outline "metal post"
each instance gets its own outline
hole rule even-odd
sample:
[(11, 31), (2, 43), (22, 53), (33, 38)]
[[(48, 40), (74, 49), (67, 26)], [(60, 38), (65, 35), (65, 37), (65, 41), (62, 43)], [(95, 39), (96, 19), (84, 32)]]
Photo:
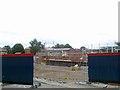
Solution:
[(99, 45), (99, 54), (100, 52), (100, 43)]
[(112, 50), (111, 49), (112, 53), (114, 52), (113, 48), (114, 49), (113, 45), (111, 48)]
[(92, 43), (91, 45), (91, 52), (89, 53), (92, 53), (93, 45)]
[(107, 54), (108, 52), (108, 42), (107, 44)]

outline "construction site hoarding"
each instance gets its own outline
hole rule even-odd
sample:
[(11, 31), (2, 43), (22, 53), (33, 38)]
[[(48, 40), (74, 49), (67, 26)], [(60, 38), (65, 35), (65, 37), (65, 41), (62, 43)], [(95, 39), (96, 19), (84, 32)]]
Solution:
[(88, 54), (88, 71), (89, 81), (92, 82), (96, 82), (111, 83), (120, 83), (120, 53), (98, 53), (96, 54)]
[(2, 54), (0, 57), (0, 82), (2, 82)]
[(19, 84), (33, 85), (33, 54), (3, 54), (5, 55), (1, 55), (0, 58), (2, 57), (2, 83), (6, 83)]

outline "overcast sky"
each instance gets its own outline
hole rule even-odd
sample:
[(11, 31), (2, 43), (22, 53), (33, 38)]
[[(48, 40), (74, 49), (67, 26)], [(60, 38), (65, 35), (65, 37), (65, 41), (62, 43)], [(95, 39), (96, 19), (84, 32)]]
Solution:
[(23, 47), (27, 47), (29, 46), (29, 42), (35, 38), (40, 41), (45, 42), (48, 47), (51, 43), (52, 45), (54, 40), (54, 44), (59, 43), (68, 43), (74, 47), (74, 48), (78, 48), (84, 45), (89, 47), (91, 44), (95, 45), (102, 44), (100, 45), (112, 44), (116, 41), (118, 41), (118, 1), (120, 0), (0, 0), (0, 47), (2, 47), (5, 45), (9, 45), (13, 46), (16, 43), (21, 43), (25, 46)]

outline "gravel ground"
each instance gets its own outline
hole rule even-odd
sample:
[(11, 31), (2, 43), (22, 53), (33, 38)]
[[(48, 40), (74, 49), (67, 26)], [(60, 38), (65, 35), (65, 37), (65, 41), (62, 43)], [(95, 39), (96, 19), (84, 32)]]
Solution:
[[(70, 67), (58, 66), (53, 66), (41, 64), (36, 64), (34, 69), (36, 70), (34, 70), (35, 74), (34, 74), (39, 80), (40, 78), (41, 83), (43, 81), (47, 82), (47, 84), (55, 85), (64, 87), (69, 88), (102, 88), (107, 86), (107, 88), (116, 88), (120, 87), (120, 86), (116, 85), (112, 85), (100, 83), (84, 84), (84, 83), (88, 81), (88, 67), (86, 66), (81, 66), (79, 70), (73, 71), (72, 71)], [(77, 83), (80, 82), (82, 83)]]
[[(96, 83), (86, 84), (86, 82), (76, 82), (78, 83), (73, 82), (65, 83), (61, 83), (53, 81), (51, 81), (43, 79), (37, 79), (37, 81), (41, 82), (41, 86), (37, 87), (40, 88), (107, 88), (105, 87), (110, 88), (120, 88), (119, 86), (115, 86), (101, 83)], [(0, 87), (1, 88), (31, 88), (31, 85), (27, 85), (13, 84), (7, 84), (4, 86)]]
[(61, 81), (69, 82), (76, 81), (88, 81), (88, 67), (83, 66), (85, 67), (80, 67), (80, 69), (75, 71), (72, 71), (70, 67), (57, 66), (53, 66), (47, 65), (36, 64), (35, 67), (35, 71), (34, 69), (35, 73), (35, 76), (39, 78), (48, 79), (46, 80)]
[[(10, 85), (6, 85), (1, 88), (31, 88), (31, 85), (22, 85), (12, 84), (8, 84)], [(43, 84), (39, 87), (37, 88), (65, 88), (60, 86), (55, 85), (45, 84)]]

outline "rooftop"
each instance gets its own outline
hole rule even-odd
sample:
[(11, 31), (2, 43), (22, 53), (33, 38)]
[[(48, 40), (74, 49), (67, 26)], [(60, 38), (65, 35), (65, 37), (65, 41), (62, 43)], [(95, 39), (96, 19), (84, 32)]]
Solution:
[(52, 50), (57, 51), (67, 51), (71, 49), (72, 48), (46, 48), (46, 50), (50, 51), (54, 51)]
[(8, 51), (6, 49), (2, 48), (0, 48), (0, 51)]

